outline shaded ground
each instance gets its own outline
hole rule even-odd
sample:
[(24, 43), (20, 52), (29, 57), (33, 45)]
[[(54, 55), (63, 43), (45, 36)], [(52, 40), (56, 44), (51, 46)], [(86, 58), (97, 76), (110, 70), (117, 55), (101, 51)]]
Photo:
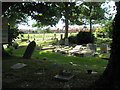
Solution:
[[(3, 88), (86, 88), (90, 86), (95, 80), (97, 80), (104, 70), (108, 62), (107, 60), (103, 60), (98, 57), (89, 56), (85, 57), (75, 57), (61, 54), (57, 53), (54, 53), (49, 50), (50, 51), (41, 51), (36, 48), (35, 52), (33, 54), (33, 58), (28, 60), (20, 58), (22, 55), (26, 47), (21, 47), (21, 48), (14, 50), (13, 54), (18, 57), (9, 57), (3, 58)], [(59, 71), (63, 70), (70, 70), (74, 76), (74, 78), (73, 78), (67, 82), (65, 82), (59, 81), (54, 79), (54, 76), (60, 72)], [(13, 65), (17, 63), (24, 63), (28, 65), (20, 69), (15, 69), (9, 68)], [(93, 69), (92, 70), (97, 72), (98, 73), (91, 74), (87, 74), (87, 70), (89, 69)], [(76, 64), (77, 65), (71, 65), (70, 62), (72, 62)], [(44, 59), (45, 57), (46, 59), (46, 60)], [(55, 64), (56, 63), (58, 64)]]

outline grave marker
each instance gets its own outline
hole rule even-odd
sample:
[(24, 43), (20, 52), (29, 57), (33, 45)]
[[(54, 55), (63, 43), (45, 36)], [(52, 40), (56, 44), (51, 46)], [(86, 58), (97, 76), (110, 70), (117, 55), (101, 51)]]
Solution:
[(26, 64), (22, 63), (16, 63), (18, 64), (14, 64), (14, 65), (10, 67), (13, 69), (19, 69), (26, 66)]
[(87, 48), (91, 50), (94, 50), (96, 53), (96, 46), (98, 45), (89, 43), (88, 45), (87, 43)]
[(68, 38), (65, 38), (65, 45), (69, 45), (69, 41)]
[(54, 40), (56, 38), (56, 34), (54, 34)]
[(63, 38), (63, 34), (61, 34), (60, 37), (61, 37), (60, 40), (64, 39)]
[(108, 45), (106, 44), (101, 44), (100, 48), (102, 53), (108, 53)]
[(64, 81), (68, 81), (74, 77), (75, 76), (71, 73), (72, 72), (68, 70), (64, 70), (61, 72), (60, 70), (59, 74), (55, 75), (54, 78), (60, 80)]
[(26, 50), (23, 56), (24, 59), (30, 59), (31, 57), (33, 52), (36, 45), (35, 41), (31, 41), (33, 42), (29, 42), (31, 43), (28, 45)]

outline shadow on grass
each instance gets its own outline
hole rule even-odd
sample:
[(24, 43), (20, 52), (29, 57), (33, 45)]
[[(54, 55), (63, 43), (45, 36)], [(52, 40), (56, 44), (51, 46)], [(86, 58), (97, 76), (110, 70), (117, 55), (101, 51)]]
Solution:
[[(104, 70), (104, 68), (107, 64), (107, 60), (103, 60), (97, 57), (90, 57), (92, 56), (84, 57), (75, 57), (62, 54), (58, 53), (51, 52), (51, 50), (47, 50), (39, 51), (35, 50), (32, 56), (35, 58), (27, 59), (22, 59), (21, 56), (23, 53), (26, 47), (23, 47), (14, 51), (14, 55), (17, 55), (15, 56), (3, 58), (3, 88), (86, 88), (90, 86), (93, 82), (97, 80)], [(59, 71), (63, 70), (69, 70), (71, 71), (76, 70), (80, 70), (80, 72), (71, 72), (76, 76), (67, 82), (62, 82), (54, 79), (54, 76), (60, 72)], [(24, 67), (19, 69), (12, 69), (11, 66), (17, 63), (23, 63), (28, 65)], [(87, 70), (89, 69), (95, 70), (99, 73), (93, 74), (87, 74)], [(78, 65), (76, 66), (70, 65), (69, 62), (73, 62), (74, 63)], [(42, 59), (44, 58), (48, 58), (46, 60)], [(54, 64), (57, 63), (58, 63), (58, 65)]]

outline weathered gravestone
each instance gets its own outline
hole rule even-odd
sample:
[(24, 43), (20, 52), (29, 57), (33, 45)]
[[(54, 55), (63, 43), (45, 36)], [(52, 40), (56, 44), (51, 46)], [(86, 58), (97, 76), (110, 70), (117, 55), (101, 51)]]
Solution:
[(100, 47), (102, 53), (108, 53), (108, 45), (106, 44), (101, 44)]
[(14, 65), (10, 67), (13, 69), (18, 69), (23, 67), (27, 65), (23, 63), (16, 63), (18, 64), (14, 64)]
[(87, 43), (87, 48), (91, 50), (94, 50), (96, 53), (96, 46), (98, 45), (89, 43), (88, 45)]
[(23, 56), (24, 59), (30, 59), (31, 57), (33, 52), (36, 45), (35, 41), (31, 41), (33, 42), (29, 42), (31, 43), (28, 45), (26, 50)]
[(68, 70), (64, 70), (61, 72), (60, 70), (59, 74), (55, 75), (54, 78), (62, 81), (68, 81), (74, 77), (75, 76), (71, 73), (72, 72)]
[(68, 38), (65, 38), (65, 45), (69, 45), (69, 41)]

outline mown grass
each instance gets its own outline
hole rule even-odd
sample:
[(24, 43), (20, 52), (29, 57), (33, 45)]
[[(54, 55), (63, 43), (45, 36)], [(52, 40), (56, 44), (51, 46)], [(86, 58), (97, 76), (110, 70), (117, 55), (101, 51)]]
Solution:
[[(59, 53), (52, 52), (52, 50), (39, 50), (40, 47), (38, 46), (36, 47), (32, 56), (32, 59), (25, 59), (21, 58), (23, 55), (25, 51), (26, 47), (25, 46), (18, 49), (14, 49), (13, 52), (14, 57), (7, 57), (3, 58), (3, 88), (64, 88), (68, 86), (71, 88), (87, 88), (94, 82), (98, 79), (103, 72), (108, 62), (108, 61), (101, 59), (98, 57), (89, 56), (83, 57), (79, 57), (67, 55)], [(62, 82), (54, 79), (53, 77), (57, 74), (60, 73), (58, 72), (65, 69), (65, 70), (69, 70), (75, 75), (74, 78), (73, 78), (67, 82)], [(20, 69), (15, 69), (9, 68), (13, 65), (17, 63), (24, 63), (28, 65)], [(98, 72), (95, 74), (87, 74), (87, 70), (89, 69), (93, 69), (91, 70)], [(77, 65), (75, 66), (70, 64), (69, 62), (72, 62)], [(82, 72), (73, 72), (73, 70), (79, 70)], [(54, 63), (58, 63), (60, 65), (53, 65)], [(46, 58), (46, 60), (42, 60), (45, 58)], [(36, 74), (38, 73), (43, 73), (41, 74)]]

